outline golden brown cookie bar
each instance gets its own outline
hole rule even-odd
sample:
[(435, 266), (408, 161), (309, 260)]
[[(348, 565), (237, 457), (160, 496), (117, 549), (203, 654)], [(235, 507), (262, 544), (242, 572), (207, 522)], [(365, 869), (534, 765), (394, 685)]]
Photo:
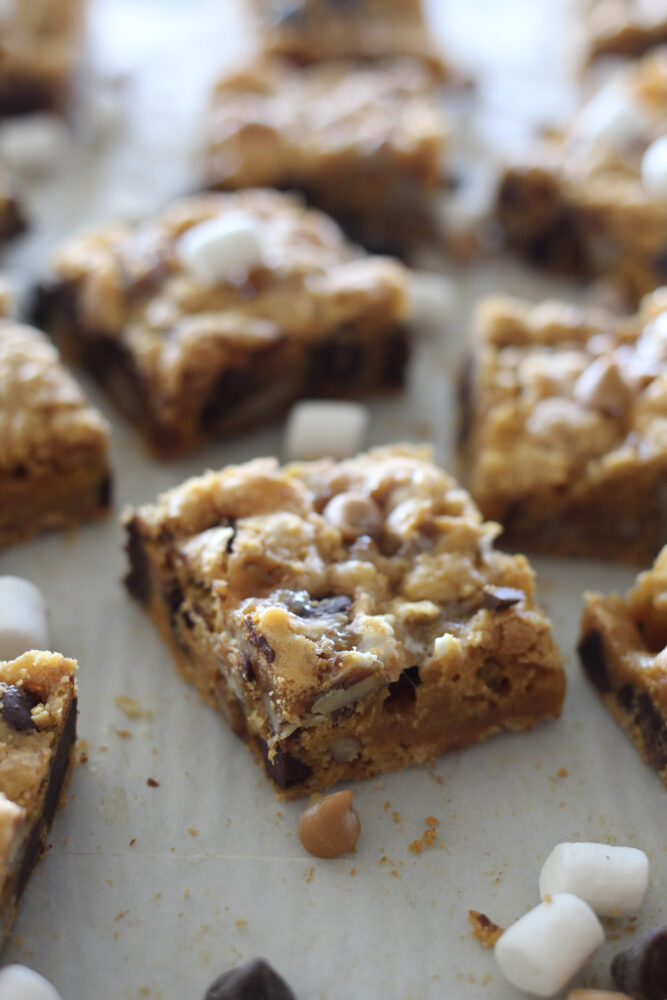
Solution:
[(448, 76), (448, 70), (431, 40), (431, 34), (425, 22), (420, 0), (254, 0), (265, 52), (286, 57), (299, 64), (339, 59), (373, 60), (395, 57), (409, 56), (422, 62), (440, 77)]
[(84, 18), (85, 0), (16, 0), (0, 20), (0, 115), (10, 115), (43, 110), (63, 111), (66, 105), (72, 74), (79, 60), (79, 50)]
[(547, 302), (537, 306), (500, 296), (481, 303), (473, 323), (468, 363), (464, 379), (461, 456), (467, 469), (467, 482), (484, 515), (505, 525), (507, 544), (535, 552), (614, 559), (642, 564), (653, 558), (667, 537), (661, 492), (667, 481), (667, 288), (646, 299), (638, 316), (618, 319), (598, 310), (582, 310), (564, 303)]
[(497, 212), (509, 242), (537, 266), (575, 275), (602, 276), (617, 280), (633, 301), (667, 281), (667, 201), (648, 191), (642, 178), (642, 159), (648, 147), (667, 132), (667, 49), (662, 49), (617, 71), (575, 116), (565, 134), (552, 136), (534, 147), (522, 161), (507, 167), (498, 193)]
[(76, 662), (51, 652), (31, 651), (12, 661), (0, 663), (0, 941), (5, 939), (14, 918), (19, 900), (29, 876), (45, 845), (45, 839), (67, 783), (74, 757), (77, 709)]
[(57, 351), (37, 329), (0, 317), (0, 546), (27, 539), (45, 529), (73, 527), (82, 521), (106, 514), (110, 500), (110, 474), (107, 457), (109, 429), (101, 414), (88, 403), (79, 387), (61, 362)]
[(584, 0), (584, 14), (587, 37), (587, 59), (589, 63), (602, 56), (616, 56), (639, 57), (651, 49), (667, 43), (667, 7), (664, 0)]
[(566, 683), (547, 617), (533, 604), (533, 574), (525, 558), (497, 553), (492, 545), (499, 526), (483, 522), (477, 508), (452, 477), (431, 463), (429, 448), (396, 446), (376, 449), (340, 463), (328, 460), (279, 466), (274, 459), (261, 459), (194, 478), (125, 516), (130, 567), (126, 582), (131, 594), (144, 605), (171, 649), (183, 678), (195, 684), (205, 701), (220, 709), (234, 731), (243, 738), (276, 787), (292, 798), (324, 789), (342, 780), (360, 779), (430, 760), (437, 754), (471, 745), (502, 729), (525, 730), (560, 713)]
[(667, 546), (659, 555), (651, 569), (640, 574), (635, 587), (624, 597), (617, 594), (606, 595), (590, 592), (586, 594), (578, 650), (584, 671), (612, 715), (621, 725), (638, 748), (645, 762), (659, 772), (663, 782), (667, 787)]
[(209, 122), (208, 185), (228, 189), (262, 186), (301, 190), (312, 204), (334, 216), (351, 236), (370, 248), (403, 253), (415, 244), (434, 236), (435, 195), (442, 190), (447, 129), (436, 100), (432, 76), (417, 61), (406, 59), (367, 65), (336, 61), (298, 69), (278, 60), (266, 61), (224, 77), (215, 88)]
[[(39, 313), (70, 359), (87, 367), (142, 430), (153, 449), (163, 458), (184, 452), (207, 440), (273, 416), (299, 396), (361, 396), (376, 388), (401, 385), (407, 350), (407, 271), (394, 260), (369, 256), (346, 241), (337, 226), (322, 213), (305, 209), (295, 198), (267, 190), (249, 190), (231, 194), (209, 195), (173, 203), (163, 214), (138, 226), (115, 226), (72, 240), (56, 257), (54, 286), (45, 293)], [(252, 222), (260, 231), (262, 252), (260, 264), (206, 285), (184, 265), (178, 251), (179, 238), (198, 223), (227, 216)]]

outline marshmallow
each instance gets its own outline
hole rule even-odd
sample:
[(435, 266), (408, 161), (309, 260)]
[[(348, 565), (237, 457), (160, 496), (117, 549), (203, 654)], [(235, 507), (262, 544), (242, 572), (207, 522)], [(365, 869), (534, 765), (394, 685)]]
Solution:
[(46, 175), (56, 168), (64, 155), (68, 144), (68, 133), (62, 121), (53, 115), (40, 113), (21, 116), (5, 121), (0, 130), (0, 156), (10, 170), (17, 174), (38, 178)]
[(420, 271), (411, 271), (410, 276), (409, 290), (412, 320), (416, 327), (430, 332), (434, 332), (442, 330), (452, 310), (456, 295), (454, 287), (451, 281), (442, 275)]
[(630, 847), (617, 847), (594, 843), (561, 843), (555, 847), (543, 865), (539, 880), (539, 889), (541, 898), (557, 893), (571, 893), (582, 899), (599, 915), (615, 916), (632, 914), (640, 908), (648, 886), (649, 870), (648, 858), (643, 851)]
[(262, 235), (260, 226), (254, 218), (241, 212), (231, 212), (223, 215), (213, 217), (191, 227), (182, 234), (177, 243), (177, 254), (183, 267), (203, 284), (212, 285), (246, 273), (262, 264)]
[(16, 964), (10, 964), (0, 970), (0, 1000), (61, 1000), (60, 996), (53, 986), (43, 977), (27, 967)]
[(650, 144), (643, 155), (641, 166), (641, 176), (644, 187), (648, 195), (655, 199), (667, 200), (667, 134)]
[(505, 977), (518, 988), (544, 998), (557, 994), (604, 941), (604, 932), (592, 909), (584, 901), (569, 893), (561, 893), (549, 898), (525, 914), (500, 937), (495, 946), (495, 956)]
[(40, 590), (29, 581), (18, 577), (5, 576), (0, 578), (0, 660), (11, 660), (32, 649), (45, 650), (49, 649), (49, 636), (44, 602)]
[(339, 459), (345, 458), (360, 452), (368, 421), (368, 412), (365, 406), (356, 403), (328, 401), (308, 401), (295, 405), (288, 416), (284, 447), (287, 458), (307, 460), (328, 456)]

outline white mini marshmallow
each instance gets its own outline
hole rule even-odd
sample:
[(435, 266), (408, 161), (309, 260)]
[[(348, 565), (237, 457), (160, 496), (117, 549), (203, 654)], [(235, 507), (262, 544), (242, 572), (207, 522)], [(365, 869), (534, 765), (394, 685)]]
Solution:
[(450, 317), (455, 300), (456, 294), (453, 284), (449, 279), (442, 275), (421, 271), (411, 271), (410, 276), (409, 289), (411, 313), (411, 319), (417, 328), (429, 332), (442, 331)]
[(539, 889), (542, 900), (548, 895), (565, 892), (574, 894), (586, 902), (599, 915), (617, 916), (635, 913), (640, 907), (648, 887), (649, 863), (645, 853), (635, 848), (592, 843), (561, 843), (555, 847), (543, 865), (539, 880)]
[(193, 226), (182, 234), (177, 243), (177, 254), (183, 266), (203, 284), (212, 285), (256, 268), (262, 263), (262, 234), (260, 224), (251, 216), (238, 211), (213, 217)]
[(0, 157), (9, 169), (18, 175), (36, 178), (47, 175), (56, 169), (65, 154), (69, 141), (68, 132), (62, 121), (54, 115), (40, 113), (22, 116), (6, 120), (0, 130)]
[(61, 1000), (60, 994), (56, 990), (47, 980), (36, 972), (24, 966), (16, 964), (4, 966), (0, 971), (0, 1000)]
[(339, 459), (351, 456), (361, 450), (368, 421), (368, 412), (366, 407), (358, 403), (330, 401), (307, 401), (298, 404), (292, 408), (287, 421), (284, 450), (287, 458), (309, 460), (328, 456)]
[(32, 649), (45, 650), (49, 649), (49, 637), (45, 605), (41, 592), (33, 583), (22, 578), (4, 575), (0, 580), (0, 660), (11, 660)]
[(649, 196), (661, 200), (667, 200), (667, 135), (664, 135), (653, 142), (646, 150), (643, 156), (641, 166), (641, 175), (644, 188)]
[(528, 912), (503, 933), (495, 945), (495, 956), (505, 977), (518, 988), (541, 997), (549, 997), (559, 992), (586, 961), (604, 943), (604, 932), (594, 912), (584, 901), (569, 893), (562, 893), (549, 898)]

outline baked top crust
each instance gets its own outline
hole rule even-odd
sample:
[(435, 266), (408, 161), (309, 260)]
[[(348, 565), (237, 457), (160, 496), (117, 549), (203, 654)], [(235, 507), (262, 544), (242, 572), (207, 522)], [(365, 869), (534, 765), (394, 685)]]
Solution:
[[(264, 706), (283, 735), (288, 726), (313, 725), (338, 708), (396, 680), (404, 669), (428, 662), (478, 633), (480, 641), (492, 607), (511, 606), (512, 625), (524, 641), (531, 630), (542, 638), (548, 631), (548, 621), (533, 604), (533, 575), (525, 558), (497, 553), (492, 547), (499, 526), (485, 522), (467, 493), (448, 474), (431, 463), (429, 449), (407, 446), (382, 447), (339, 463), (328, 460), (279, 466), (274, 459), (261, 459), (189, 480), (125, 517), (130, 533), (140, 537), (153, 565), (179, 580), (182, 615), (190, 610), (207, 621), (212, 641), (225, 658), (228, 681), (234, 691), (248, 685), (247, 651), (254, 648), (252, 687), (265, 693)], [(367, 513), (364, 529), (350, 532), (332, 512), (331, 499), (351, 494)], [(513, 590), (507, 606), (497, 588)], [(135, 581), (128, 578), (128, 587), (140, 597)], [(561, 670), (555, 654), (552, 669)]]
[(552, 301), (537, 306), (505, 297), (490, 298), (479, 306), (473, 330), (471, 350), (474, 371), (470, 389), (468, 429), (472, 467), (471, 491), (488, 515), (502, 518), (512, 498), (545, 488), (560, 489), (582, 494), (625, 469), (653, 468), (657, 478), (667, 473), (667, 289), (661, 289), (645, 299), (637, 316), (618, 318), (599, 310), (587, 310)]
[(667, 40), (667, 11), (662, 0), (586, 0), (584, 17), (588, 36), (589, 60), (608, 54), (637, 55)]
[(109, 427), (101, 414), (90, 405), (76, 382), (61, 362), (58, 351), (38, 330), (7, 318), (0, 318), (0, 470), (12, 473), (19, 467), (24, 473), (43, 466), (67, 467), (84, 463), (88, 456), (105, 452), (108, 445)]
[(416, 182), (432, 186), (441, 183), (442, 158), (448, 131), (436, 101), (432, 75), (416, 60), (398, 59), (369, 65), (340, 60), (297, 69), (282, 61), (268, 59), (222, 78), (214, 90), (209, 127), (208, 171), (211, 182), (228, 187), (298, 183), (333, 184), (338, 173), (356, 167), (385, 165), (386, 171), (399, 170), (404, 163), (412, 164)]
[[(60, 105), (62, 96), (60, 89), (66, 82), (77, 60), (81, 34), (83, 29), (86, 0), (18, 0), (10, 16), (2, 21), (0, 28), (0, 88), (8, 90), (2, 94), (6, 112), (34, 110), (41, 106)], [(40, 88), (44, 85), (56, 88), (51, 100), (47, 91)], [(11, 106), (11, 90), (16, 90), (16, 109)], [(36, 88), (31, 93), (31, 84)]]

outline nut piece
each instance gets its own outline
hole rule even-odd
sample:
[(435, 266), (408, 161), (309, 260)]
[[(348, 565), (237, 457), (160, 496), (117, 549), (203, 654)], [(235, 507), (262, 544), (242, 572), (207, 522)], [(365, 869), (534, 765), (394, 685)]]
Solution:
[(345, 790), (326, 796), (309, 806), (301, 815), (298, 828), (299, 837), (304, 847), (314, 856), (322, 858), (337, 858), (354, 849), (361, 831), (361, 826), (358, 814), (352, 806), (353, 795), (351, 791)]
[(351, 541), (362, 535), (376, 536), (381, 532), (383, 520), (381, 510), (374, 500), (360, 493), (350, 492), (343, 492), (333, 497), (324, 508), (323, 516), (327, 522), (338, 529), (345, 540)]

